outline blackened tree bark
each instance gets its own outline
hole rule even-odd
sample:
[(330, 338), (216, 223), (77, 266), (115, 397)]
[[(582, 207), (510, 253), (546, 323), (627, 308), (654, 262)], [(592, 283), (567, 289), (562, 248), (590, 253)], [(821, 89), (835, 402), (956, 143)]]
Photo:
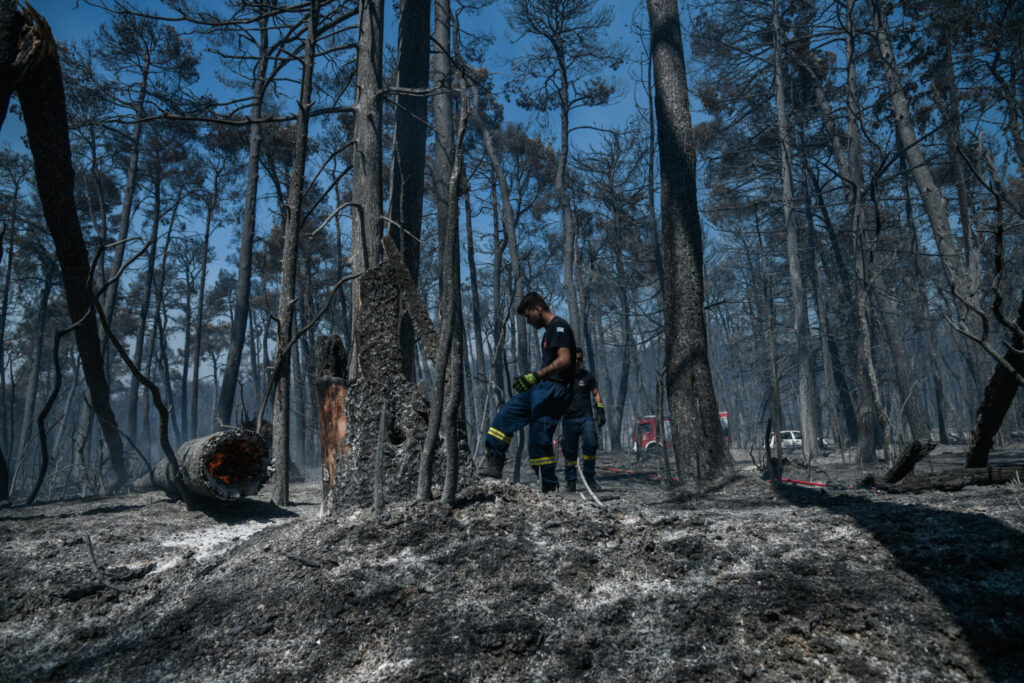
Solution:
[[(83, 321), (74, 331), (92, 406), (99, 420), (115, 476), (114, 489), (121, 487), (128, 479), (121, 437), (110, 402), (109, 386), (105, 374), (96, 320), (91, 306), (89, 260), (74, 200), (74, 170), (72, 165), (64, 90), (56, 43), (45, 20), (27, 5), (21, 12), (16, 11), (13, 2), (0, 2), (0, 25), (7, 35), (0, 34), (0, 43), (5, 43), (7, 52), (0, 73), (0, 108), (6, 112), (10, 95), (16, 86), (35, 167), (38, 191), (48, 229), (52, 235), (66, 293), (68, 311), (72, 322)], [(11, 52), (11, 39), (20, 35), (21, 41), (18, 48)]]
[(220, 209), (220, 194), (227, 168), (227, 157), (219, 154), (209, 170), (211, 184), (209, 191), (203, 198), (205, 211), (204, 236), (201, 257), (201, 272), (198, 291), (198, 299), (196, 316), (194, 352), (192, 368), (190, 435), (195, 436), (200, 428), (198, 418), (199, 388), (199, 371), (203, 346), (206, 318), (205, 302), (206, 284), (208, 270), (211, 229), (215, 214)]
[[(466, 264), (469, 270), (469, 288), (471, 312), (473, 319), (473, 351), (476, 355), (475, 370), (474, 376), (481, 379), (486, 373), (487, 362), (483, 352), (483, 325), (480, 320), (480, 292), (479, 281), (476, 275), (476, 254), (473, 245), (473, 207), (470, 201), (468, 189), (463, 199), (466, 210)], [(473, 386), (469, 386), (470, 395), (474, 395)]]
[(712, 477), (732, 468), (731, 458), (725, 446), (708, 358), (706, 324), (704, 313), (703, 244), (697, 201), (695, 148), (690, 113), (680, 22), (676, 0), (647, 0), (650, 25), (661, 180), (661, 202), (666, 273), (665, 309), (667, 386), (677, 466), (682, 473), (686, 456), (694, 458), (702, 476)]
[[(427, 97), (420, 95), (404, 93), (398, 95), (395, 117), (395, 148), (391, 175), (389, 211), (389, 234), (399, 247), (414, 281), (418, 283), (427, 129)], [(430, 20), (431, 3), (421, 0), (402, 0), (398, 32), (398, 45), (397, 86), (403, 89), (422, 89), (428, 85), (431, 29)], [(416, 337), (411, 319), (406, 313), (401, 320), (400, 335), (403, 360), (403, 372), (410, 381), (414, 381), (415, 371)]]
[[(982, 402), (977, 411), (975, 424), (972, 430), (972, 440), (964, 467), (985, 467), (995, 434), (998, 432), (1013, 400), (1021, 387), (1020, 383), (1003, 363), (997, 363), (995, 371), (985, 389)], [(1020, 352), (1024, 347), (1024, 337), (1018, 331), (1024, 328), (1024, 291), (1022, 291), (1016, 322), (1017, 329), (1012, 335), (1009, 347), (1003, 357), (1020, 375), (1024, 376), (1024, 355)]]

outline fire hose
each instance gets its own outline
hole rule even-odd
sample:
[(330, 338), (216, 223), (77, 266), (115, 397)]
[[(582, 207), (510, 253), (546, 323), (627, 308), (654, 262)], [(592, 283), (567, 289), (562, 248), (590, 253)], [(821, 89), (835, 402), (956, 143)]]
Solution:
[[(852, 485), (844, 485), (827, 482), (816, 482), (781, 478), (773, 481), (783, 483), (820, 487), (836, 490), (848, 490), (860, 488), (866, 488), (869, 490), (876, 490), (876, 487), (859, 487)], [(620, 469), (602, 466), (599, 466), (598, 469), (616, 473), (640, 476), (646, 476), (656, 480), (661, 480), (661, 476), (657, 474), (649, 472)], [(671, 480), (678, 483), (680, 480), (673, 477)]]

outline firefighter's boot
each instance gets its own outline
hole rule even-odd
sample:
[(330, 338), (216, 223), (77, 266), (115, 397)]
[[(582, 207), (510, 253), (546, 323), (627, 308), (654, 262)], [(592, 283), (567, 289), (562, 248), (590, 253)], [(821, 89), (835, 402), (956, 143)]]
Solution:
[(487, 452), (486, 465), (478, 470), (478, 476), (485, 478), (501, 479), (503, 474), (504, 458), (499, 454)]
[(594, 475), (585, 475), (587, 485), (589, 486), (590, 490), (596, 493), (597, 492), (603, 491), (603, 489), (597, 481)]
[(547, 465), (539, 466), (534, 465), (532, 469), (541, 481), (541, 489), (542, 493), (549, 493), (557, 491), (559, 487), (559, 483), (557, 477), (555, 467), (552, 463)]
[(566, 482), (566, 493), (574, 493), (577, 491), (576, 480), (571, 480)]

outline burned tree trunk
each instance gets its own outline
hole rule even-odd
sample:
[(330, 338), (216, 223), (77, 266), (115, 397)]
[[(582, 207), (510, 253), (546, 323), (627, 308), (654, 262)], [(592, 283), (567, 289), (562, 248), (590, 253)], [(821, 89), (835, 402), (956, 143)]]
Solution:
[[(426, 431), (429, 405), (422, 386), (411, 384), (404, 375), (396, 320), (400, 296), (405, 296), (406, 305), (427, 353), (432, 345), (436, 350), (437, 335), (429, 318), (418, 314), (426, 310), (415, 291), (401, 286), (400, 282), (411, 283), (411, 278), (393, 244), (385, 237), (384, 244), (390, 259), (386, 264), (370, 269), (362, 275), (359, 289), (358, 324), (360, 335), (358, 380), (349, 385), (347, 395), (347, 445), (336, 465), (334, 504), (369, 506), (373, 501), (374, 459), (380, 431), (380, 408), (386, 403), (384, 442), (381, 467), (384, 501), (416, 498), (418, 466)], [(470, 471), (468, 449), (462, 449), (461, 486)], [(443, 473), (437, 471), (432, 479), (432, 485), (442, 485)]]
[(52, 235), (66, 293), (68, 313), (72, 323), (81, 322), (75, 329), (75, 337), (93, 409), (98, 418), (116, 478), (113, 489), (123, 485), (128, 478), (121, 437), (110, 401), (109, 385), (105, 374), (97, 324), (91, 308), (89, 258), (75, 206), (74, 176), (69, 139), (64, 90), (56, 43), (45, 20), (28, 6), (17, 12), (13, 3), (5, 0), (0, 3), (0, 58), (6, 60), (0, 66), (0, 110), (6, 111), (11, 93), (16, 88), (21, 105), (34, 164), (39, 197), (48, 229)]
[(315, 343), (316, 365), (316, 384), (322, 465), (322, 478), (323, 496), (319, 513), (320, 518), (330, 514), (335, 504), (334, 490), (337, 464), (347, 451), (346, 437), (348, 424), (346, 412), (347, 400), (347, 355), (341, 339), (338, 335), (318, 336)]
[(661, 162), (661, 201), (666, 263), (665, 302), (667, 390), (674, 431), (677, 465), (682, 472), (686, 456), (694, 459), (705, 476), (712, 477), (732, 470), (732, 462), (724, 440), (708, 358), (706, 324), (704, 312), (703, 239), (697, 200), (695, 146), (689, 105), (683, 44), (677, 3), (673, 0), (647, 0), (650, 23), (659, 154)]
[(378, 437), (381, 405), (386, 402), (388, 406), (386, 443), (382, 461), (385, 497), (390, 500), (415, 497), (418, 464), (426, 427), (428, 404), (422, 388), (409, 382), (404, 374), (398, 335), (394, 323), (397, 318), (399, 291), (384, 267), (379, 266), (364, 272), (359, 286), (358, 325), (360, 337), (358, 366), (361, 374), (349, 388), (347, 405), (349, 442), (346, 454), (337, 464), (336, 502), (364, 506), (372, 504), (374, 455)]
[[(200, 498), (210, 500), (232, 501), (257, 494), (271, 474), (269, 455), (263, 438), (252, 430), (234, 429), (216, 433), (186, 442), (179, 447), (175, 456), (179, 464), (182, 480), (185, 487)], [(131, 485), (135, 491), (149, 490), (154, 487), (176, 497), (178, 492), (175, 486), (169, 461), (164, 459), (155, 466), (152, 475), (140, 478)]]
[[(969, 468), (985, 466), (996, 434), (999, 430), (1013, 400), (1020, 388), (1020, 384), (1009, 369), (1002, 363), (997, 363), (995, 370), (985, 389), (982, 402), (977, 411), (975, 424), (972, 431), (972, 439), (965, 466)], [(1024, 375), (1024, 355), (1018, 350), (1024, 348), (1024, 337), (1015, 331), (1003, 357), (1019, 374)], [(1017, 329), (1024, 329), (1024, 292), (1022, 292), (1016, 323)]]
[(929, 453), (936, 448), (936, 443), (929, 441), (923, 444), (921, 441), (915, 440), (904, 448), (901, 455), (887, 472), (882, 477), (883, 482), (888, 483), (895, 483), (907, 476), (912, 472), (916, 464)]

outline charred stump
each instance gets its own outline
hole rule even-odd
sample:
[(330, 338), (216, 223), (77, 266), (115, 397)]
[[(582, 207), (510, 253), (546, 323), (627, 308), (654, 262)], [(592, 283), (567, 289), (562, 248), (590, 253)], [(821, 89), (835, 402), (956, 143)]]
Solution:
[[(203, 499), (211, 500), (232, 501), (257, 494), (271, 475), (269, 454), (263, 438), (254, 431), (242, 429), (231, 429), (188, 441), (179, 447), (175, 456), (178, 461), (183, 482), (188, 490)], [(134, 482), (132, 488), (137, 491), (148, 490), (155, 487), (173, 496), (177, 495), (168, 459), (163, 459), (153, 469), (153, 475), (140, 478)]]
[[(422, 384), (413, 384), (404, 376), (398, 330), (400, 296), (404, 296), (409, 313), (425, 309), (414, 289), (409, 290), (395, 273), (406, 269), (392, 258), (389, 263), (366, 271), (361, 277), (357, 315), (359, 377), (347, 389), (347, 445), (336, 465), (335, 501), (346, 505), (371, 506), (373, 501), (375, 455), (381, 430), (381, 409), (386, 403), (381, 471), (384, 501), (415, 499), (417, 490), (418, 468), (427, 427), (429, 404)], [(428, 319), (412, 314), (421, 341), (436, 339), (436, 332)], [(468, 449), (463, 438), (460, 442), (461, 454), (465, 461), (459, 485), (464, 485), (470, 469)], [(443, 486), (443, 469), (436, 467), (431, 477), (432, 485)]]

